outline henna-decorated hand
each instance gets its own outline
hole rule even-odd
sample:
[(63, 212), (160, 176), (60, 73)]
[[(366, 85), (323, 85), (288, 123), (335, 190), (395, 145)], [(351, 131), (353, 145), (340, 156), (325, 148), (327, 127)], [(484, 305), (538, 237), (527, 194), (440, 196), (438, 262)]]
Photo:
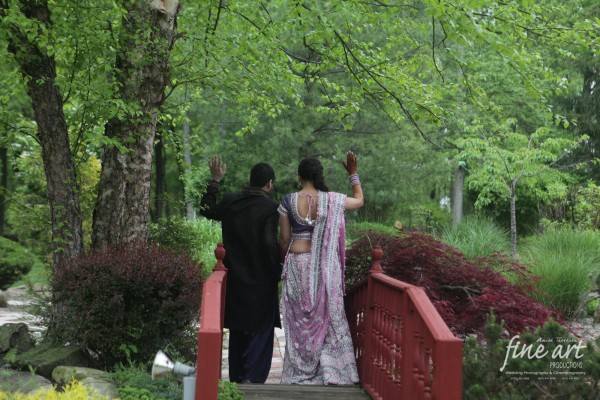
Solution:
[(342, 161), (342, 163), (349, 175), (353, 175), (357, 173), (357, 160), (356, 156), (351, 152), (353, 151), (348, 151), (347, 153), (347, 157), (346, 162)]

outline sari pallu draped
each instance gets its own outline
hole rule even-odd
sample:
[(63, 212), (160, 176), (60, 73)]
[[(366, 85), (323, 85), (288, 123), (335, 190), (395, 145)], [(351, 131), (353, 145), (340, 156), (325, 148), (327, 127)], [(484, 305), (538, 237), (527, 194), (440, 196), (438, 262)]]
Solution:
[(286, 348), (281, 383), (328, 384), (353, 384), (358, 382), (355, 358), (343, 301), (344, 289), (345, 236), (344, 206), (346, 195), (334, 192), (318, 192), (317, 218), (311, 240), (311, 252), (297, 254), (289, 253), (286, 258), (282, 278), (282, 308), (286, 341)]

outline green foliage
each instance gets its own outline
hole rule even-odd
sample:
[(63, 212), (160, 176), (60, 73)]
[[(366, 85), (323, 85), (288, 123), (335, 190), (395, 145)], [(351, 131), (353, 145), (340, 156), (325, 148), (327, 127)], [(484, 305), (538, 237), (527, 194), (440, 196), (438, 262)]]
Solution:
[[(43, 164), (40, 147), (32, 140), (22, 140), (19, 147), (21, 154), (14, 162), (14, 190), (10, 191), (8, 197), (7, 221), (11, 231), (29, 248), (40, 257), (47, 257), (51, 251), (50, 209), (47, 198), (44, 169), (39, 167)], [(93, 208), (96, 200), (96, 185), (98, 181), (100, 172), (100, 162), (96, 157), (88, 155), (86, 159), (77, 164), (78, 185), (80, 189), (80, 201), (85, 235), (84, 240), (86, 245), (90, 245)]]
[(151, 376), (149, 368), (141, 364), (129, 364), (131, 365), (118, 367), (111, 375), (115, 383), (118, 392), (122, 400), (181, 400), (183, 392), (181, 384), (176, 376), (172, 375), (153, 380)]
[(186, 337), (189, 328), (197, 322), (202, 286), (202, 280), (196, 263), (184, 254), (176, 254), (164, 249), (139, 243), (120, 247), (110, 247), (75, 259), (65, 260), (55, 267), (51, 281), (52, 304), (47, 305), (46, 321), (48, 328), (48, 337), (55, 342), (77, 344), (93, 353), (101, 365), (109, 369), (119, 363), (143, 361), (150, 355), (171, 343), (183, 354), (193, 353), (195, 348)]
[(244, 400), (244, 394), (238, 388), (236, 383), (227, 381), (219, 380), (219, 387), (218, 400)]
[(5, 290), (11, 286), (25, 275), (32, 269), (34, 265), (38, 266), (43, 265), (35, 255), (19, 244), (4, 237), (0, 237), (0, 290)]
[(25, 285), (31, 287), (47, 286), (49, 283), (51, 272), (50, 268), (45, 264), (38, 259), (38, 262), (34, 263), (34, 264), (29, 272), (19, 280), (15, 282), (12, 286), (15, 287)]
[(600, 187), (590, 181), (584, 186), (579, 187), (574, 194), (572, 201), (572, 212), (573, 224), (580, 229), (600, 230)]
[[(110, 374), (114, 380), (119, 394), (123, 400), (178, 400), (182, 398), (183, 390), (180, 380), (174, 375), (165, 376), (158, 379), (152, 380), (149, 369), (142, 364), (132, 364), (126, 367), (123, 365)], [(236, 383), (220, 380), (219, 385), (218, 400), (241, 400), (244, 398), (243, 393), (238, 388)]]
[[(510, 340), (502, 337), (503, 323), (497, 323), (493, 313), (488, 315), (487, 325), (481, 342), (474, 337), (469, 337), (463, 347), (463, 399), (468, 400), (519, 400), (542, 399), (549, 394), (557, 398), (594, 400), (599, 394), (600, 370), (598, 362), (600, 361), (600, 340), (586, 345), (570, 335), (566, 329), (554, 321), (549, 322), (533, 331), (529, 331), (513, 339), (513, 345), (520, 345), (517, 349), (509, 349)], [(530, 353), (521, 354), (524, 345), (532, 345)], [(577, 353), (575, 347), (567, 357), (567, 346), (581, 346)], [(539, 353), (540, 357), (534, 356), (539, 346), (544, 346)], [(551, 362), (563, 362), (565, 365), (556, 365)], [(548, 352), (541, 358), (543, 350)]]
[(346, 225), (346, 237), (348, 242), (352, 242), (362, 238), (366, 236), (368, 237), (370, 233), (386, 234), (387, 235), (394, 236), (399, 234), (399, 230), (396, 227), (374, 222), (358, 222), (356, 223), (351, 223)]
[[(469, 176), (466, 182), (469, 188), (477, 191), (478, 195), (475, 206), (480, 208), (488, 205), (493, 201), (503, 199), (506, 203), (515, 193), (511, 192), (511, 188), (519, 184), (527, 185), (528, 189), (534, 193), (536, 199), (541, 202), (549, 200), (554, 193), (546, 188), (552, 184), (556, 185), (564, 181), (563, 175), (549, 168), (566, 154), (581, 144), (587, 137), (582, 137), (575, 140), (560, 136), (555, 132), (544, 127), (540, 127), (531, 133), (520, 131), (517, 122), (513, 119), (509, 119), (493, 128), (499, 131), (495, 134), (486, 133), (486, 127), (474, 124), (468, 128), (479, 137), (462, 137), (456, 143), (462, 150), (457, 159), (470, 162)], [(546, 172), (550, 173), (546, 176), (541, 175)]]
[(540, 278), (536, 285), (539, 292), (535, 294), (540, 300), (549, 307), (559, 310), (566, 316), (576, 316), (583, 301), (592, 287), (593, 281), (600, 271), (600, 254), (598, 250), (600, 246), (600, 233), (593, 231), (583, 231), (566, 228), (548, 229), (542, 234), (528, 238), (524, 245), (523, 255), (531, 267), (531, 271)]
[(600, 187), (591, 181), (585, 183), (571, 186), (568, 192), (558, 198), (550, 204), (542, 209), (543, 223), (552, 226), (566, 225), (583, 230), (600, 230)]
[(408, 222), (408, 227), (418, 229), (428, 233), (437, 233), (445, 226), (450, 222), (450, 215), (447, 210), (442, 209), (435, 203), (428, 202), (411, 206)]
[(485, 123), (465, 127), (473, 136), (462, 137), (454, 142), (461, 150), (456, 158), (460, 161), (468, 162), (470, 166), (466, 182), (468, 188), (477, 193), (475, 207), (481, 209), (492, 204), (496, 207), (501, 204), (510, 210), (510, 222), (512, 255), (516, 257), (517, 235), (517, 218), (516, 210), (520, 193), (528, 193), (531, 198), (540, 203), (548, 202), (565, 192), (567, 177), (553, 168), (564, 158), (588, 139), (585, 135), (575, 138), (564, 135), (544, 125), (527, 129), (522, 127), (515, 118), (506, 118), (489, 126)]
[(204, 277), (208, 276), (212, 270), (216, 262), (214, 253), (217, 243), (222, 242), (220, 223), (205, 218), (201, 218), (193, 220), (188, 220), (174, 216), (167, 219), (163, 219), (155, 223), (150, 226), (150, 242), (155, 243), (177, 253), (186, 254), (194, 260), (202, 265), (202, 273)]
[[(294, 186), (296, 161), (313, 154), (323, 159), (332, 190), (350, 192), (339, 167), (339, 157), (350, 148), (358, 154), (367, 203), (360, 211), (349, 214), (349, 219), (391, 223), (398, 219), (410, 227), (411, 210), (426, 203), (432, 188), (439, 199), (450, 187), (448, 144), (475, 132), (490, 135), (503, 130), (500, 121), (515, 117), (521, 132), (536, 132), (558, 120), (562, 125), (572, 121), (565, 110), (573, 110), (573, 104), (551, 109), (549, 97), (564, 90), (563, 76), (571, 82), (596, 82), (595, 75), (582, 77), (588, 71), (596, 71), (598, 20), (593, 18), (595, 9), (583, 0), (567, 4), (554, 1), (487, 2), (482, 13), (482, 1), (448, 2), (424, 2), (417, 7), (389, 7), (355, 0), (302, 3), (276, 1), (266, 4), (245, 0), (224, 6), (217, 2), (189, 2), (181, 5), (177, 23), (180, 34), (169, 55), (168, 98), (158, 117), (169, 135), (167, 155), (176, 158), (179, 175), (186, 175), (181, 158), (184, 146), (192, 150), (192, 171), (205, 164), (207, 155), (221, 153), (231, 162), (227, 185), (236, 190), (244, 186), (251, 163), (261, 160), (273, 163), (278, 175), (276, 198)], [(73, 153), (78, 166), (110, 147), (126, 148), (117, 138), (104, 134), (106, 121), (139, 112), (125, 99), (118, 97), (117, 60), (125, 60), (130, 54), (117, 53), (130, 3), (100, 0), (92, 4), (59, 0), (47, 3), (53, 18), (51, 24), (41, 26), (23, 15), (19, 2), (7, 2), (0, 23), (0, 40), (4, 43), (14, 30), (22, 32), (56, 60), (56, 84), (62, 95)], [(45, 195), (39, 157), (29, 170), (39, 174), (33, 187), (16, 177), (9, 216), (10, 224), (37, 254), (48, 255), (50, 214)], [(6, 129), (8, 142), (35, 134), (34, 118), (22, 79), (15, 70), (15, 58), (3, 45), (0, 85), (1, 142)], [(185, 188), (169, 174), (169, 195), (197, 199), (199, 184), (193, 173), (183, 179)], [(415, 226), (429, 231), (445, 219), (432, 207), (414, 216)], [(80, 196), (87, 241), (95, 191), (81, 185)], [(534, 197), (530, 205), (547, 196), (548, 185), (539, 178), (518, 195)], [(588, 127), (597, 127), (592, 106), (587, 113), (578, 112)], [(190, 122), (190, 143), (181, 138), (183, 120)], [(492, 206), (500, 208), (507, 204), (502, 196), (488, 196)], [(546, 182), (559, 180), (556, 171), (550, 171)], [(148, 36), (131, 38), (141, 46)], [(152, 57), (142, 57), (140, 64), (153, 63)], [(484, 124), (482, 115), (492, 115)], [(29, 158), (30, 148), (21, 155)]]
[(12, 232), (17, 235), (22, 242), (40, 257), (48, 256), (51, 251), (51, 239), (50, 210), (46, 197), (46, 184), (44, 172), (40, 166), (42, 162), (40, 149), (36, 147), (31, 139), (22, 144), (23, 155), (16, 160), (14, 167), (16, 171), (13, 175), (15, 189), (9, 193), (10, 200), (7, 211), (7, 221)]
[(498, 253), (507, 255), (510, 254), (510, 244), (508, 232), (492, 220), (487, 218), (476, 215), (472, 215), (465, 218), (461, 224), (456, 227), (447, 227), (442, 232), (442, 241), (459, 249), (465, 255), (470, 258), (490, 257)]
[(597, 309), (600, 309), (600, 299), (597, 298), (588, 302), (587, 301), (585, 312), (587, 316), (592, 317), (595, 315)]

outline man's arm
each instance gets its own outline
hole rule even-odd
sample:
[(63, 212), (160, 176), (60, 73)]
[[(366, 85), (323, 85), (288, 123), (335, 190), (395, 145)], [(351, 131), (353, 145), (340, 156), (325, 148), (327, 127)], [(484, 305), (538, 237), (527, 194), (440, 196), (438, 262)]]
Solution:
[(205, 194), (201, 197), (200, 204), (200, 214), (205, 217), (211, 219), (217, 220), (221, 220), (219, 203), (218, 205), (217, 198), (219, 192), (219, 182), (213, 181), (212, 180), (208, 183)]
[(264, 243), (265, 249), (268, 259), (269, 265), (272, 265), (278, 280), (281, 278), (281, 267), (279, 261), (279, 247), (277, 235), (277, 231), (279, 215), (275, 207), (268, 215), (265, 222), (264, 231)]

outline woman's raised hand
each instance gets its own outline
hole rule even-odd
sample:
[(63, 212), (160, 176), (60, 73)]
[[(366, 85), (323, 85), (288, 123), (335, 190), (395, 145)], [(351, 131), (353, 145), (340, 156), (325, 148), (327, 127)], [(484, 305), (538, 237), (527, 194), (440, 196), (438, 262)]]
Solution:
[(345, 163), (342, 159), (342, 163), (349, 175), (353, 175), (357, 173), (357, 160), (356, 156), (351, 152), (353, 151), (348, 151), (347, 154), (346, 162)]

